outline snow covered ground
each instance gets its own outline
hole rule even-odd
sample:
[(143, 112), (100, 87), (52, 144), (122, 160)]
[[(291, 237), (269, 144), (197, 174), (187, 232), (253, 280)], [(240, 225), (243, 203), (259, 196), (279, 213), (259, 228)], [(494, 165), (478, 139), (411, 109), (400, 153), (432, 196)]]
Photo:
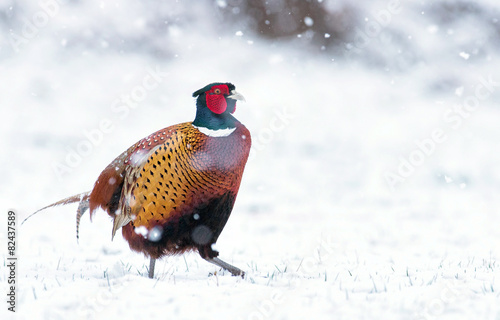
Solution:
[[(111, 243), (111, 222), (105, 214), (97, 215), (92, 223), (84, 215), (78, 244), (75, 238), (76, 205), (47, 210), (18, 228), (17, 313), (7, 312), (7, 304), (2, 302), (1, 319), (18, 319), (140, 319), (157, 318), (190, 319), (500, 319), (500, 201), (497, 194), (500, 189), (500, 81), (498, 48), (488, 39), (489, 24), (479, 25), (469, 16), (446, 26), (432, 23), (432, 14), (404, 1), (402, 10), (393, 16), (390, 24), (371, 34), (366, 44), (352, 40), (356, 50), (345, 56), (313, 54), (291, 42), (263, 40), (249, 32), (235, 28), (219, 35), (209, 21), (170, 27), (164, 39), (147, 38), (143, 47), (140, 38), (148, 33), (147, 15), (129, 1), (124, 7), (101, 4), (65, 5), (15, 51), (7, 35), (0, 41), (0, 106), (3, 122), (0, 128), (2, 157), (0, 190), (2, 217), (12, 208), (21, 220), (35, 210), (67, 196), (90, 190), (100, 171), (124, 149), (155, 130), (194, 118), (194, 101), (190, 93), (213, 81), (232, 81), (248, 101), (239, 105), (235, 115), (251, 130), (254, 145), (232, 216), (217, 243), (221, 258), (247, 271), (245, 279), (230, 276), (202, 260), (196, 253), (157, 261), (155, 280), (147, 279), (147, 259), (131, 251), (120, 235)], [(7, 293), (6, 217), (0, 223), (2, 296)], [(1, 4), (5, 15), (16, 8), (30, 19), (41, 9), (35, 2), (10, 9), (8, 4)], [(398, 42), (387, 40), (394, 28), (411, 43), (398, 49)], [(385, 1), (373, 1), (365, 13), (379, 12), (388, 6)], [(494, 17), (498, 12), (493, 1), (478, 1)], [(373, 65), (366, 57), (376, 53), (385, 63)], [(118, 40), (123, 33), (137, 41), (126, 46)], [(181, 16), (188, 6), (175, 6), (171, 9)], [(22, 24), (9, 32), (21, 33)]]

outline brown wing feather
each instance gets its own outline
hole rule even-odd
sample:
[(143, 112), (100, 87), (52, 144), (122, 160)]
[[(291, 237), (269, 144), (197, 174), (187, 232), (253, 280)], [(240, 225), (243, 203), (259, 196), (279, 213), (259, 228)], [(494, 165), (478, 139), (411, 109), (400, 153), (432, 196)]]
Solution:
[(151, 134), (133, 145), (127, 150), (121, 154), (103, 170), (99, 176), (89, 197), (89, 205), (91, 216), (95, 211), (99, 207), (107, 211), (110, 216), (115, 217), (123, 194), (122, 189), (129, 172), (137, 168), (142, 166), (144, 161), (148, 156), (157, 146), (162, 144), (169, 138), (172, 131), (175, 130), (175, 126), (171, 126)]

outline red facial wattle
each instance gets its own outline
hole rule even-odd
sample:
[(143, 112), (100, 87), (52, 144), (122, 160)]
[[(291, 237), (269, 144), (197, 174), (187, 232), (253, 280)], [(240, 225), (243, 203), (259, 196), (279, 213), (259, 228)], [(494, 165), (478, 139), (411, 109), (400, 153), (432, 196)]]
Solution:
[(220, 95), (211, 94), (207, 94), (206, 97), (207, 107), (213, 112), (217, 114), (221, 114), (226, 110), (227, 106), (226, 100), (225, 100), (224, 96)]
[(210, 91), (206, 92), (206, 103), (208, 108), (213, 112), (217, 114), (221, 114), (226, 111), (227, 107), (227, 103), (224, 95), (229, 95), (229, 90), (227, 85), (218, 85), (212, 87)]

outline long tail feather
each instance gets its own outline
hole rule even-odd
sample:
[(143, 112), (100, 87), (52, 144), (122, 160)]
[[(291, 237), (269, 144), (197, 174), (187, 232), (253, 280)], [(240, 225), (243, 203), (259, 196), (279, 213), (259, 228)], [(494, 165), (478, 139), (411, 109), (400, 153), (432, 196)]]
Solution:
[[(77, 233), (78, 231), (78, 227), (80, 218), (88, 207), (88, 199), (90, 195), (90, 191), (82, 193), (61, 200), (57, 202), (44, 207), (36, 211), (23, 220), (23, 221), (21, 225), (25, 223), (31, 217), (39, 212), (48, 208), (55, 207), (55, 206), (64, 205), (77, 202), (81, 202), (80, 203), (77, 213)], [(85, 209), (83, 204), (81, 203), (86, 203), (86, 207)], [(78, 213), (81, 212), (81, 214)]]
[(79, 230), (80, 222), (81, 218), (85, 212), (89, 207), (89, 202), (88, 197), (89, 199), (90, 192), (88, 192), (81, 200), (78, 207), (77, 211), (76, 220), (76, 234), (77, 242), (79, 242)]

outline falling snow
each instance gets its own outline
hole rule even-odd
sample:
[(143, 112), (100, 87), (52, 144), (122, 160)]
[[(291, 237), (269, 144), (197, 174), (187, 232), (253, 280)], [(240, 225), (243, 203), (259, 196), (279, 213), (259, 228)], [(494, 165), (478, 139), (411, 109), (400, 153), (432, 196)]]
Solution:
[(227, 6), (227, 2), (224, 0), (216, 0), (217, 5), (222, 8), (226, 8)]
[(306, 26), (310, 27), (314, 25), (314, 21), (313, 19), (309, 17), (305, 17), (304, 20), (304, 24), (305, 22)]
[(463, 95), (464, 91), (465, 88), (462, 86), (455, 89), (455, 94), (459, 97), (461, 97)]
[(460, 52), (459, 56), (460, 54), (460, 58), (461, 57), (466, 60), (468, 60), (470, 56), (471, 55), (465, 52)]
[(149, 237), (148, 236), (149, 231), (148, 230), (145, 226), (139, 226), (135, 228), (134, 231), (136, 234), (140, 234), (141, 235), (145, 238)]
[(159, 226), (154, 226), (149, 232), (147, 236), (148, 240), (152, 241), (153, 242), (157, 242), (161, 240), (163, 232), (163, 229)]

